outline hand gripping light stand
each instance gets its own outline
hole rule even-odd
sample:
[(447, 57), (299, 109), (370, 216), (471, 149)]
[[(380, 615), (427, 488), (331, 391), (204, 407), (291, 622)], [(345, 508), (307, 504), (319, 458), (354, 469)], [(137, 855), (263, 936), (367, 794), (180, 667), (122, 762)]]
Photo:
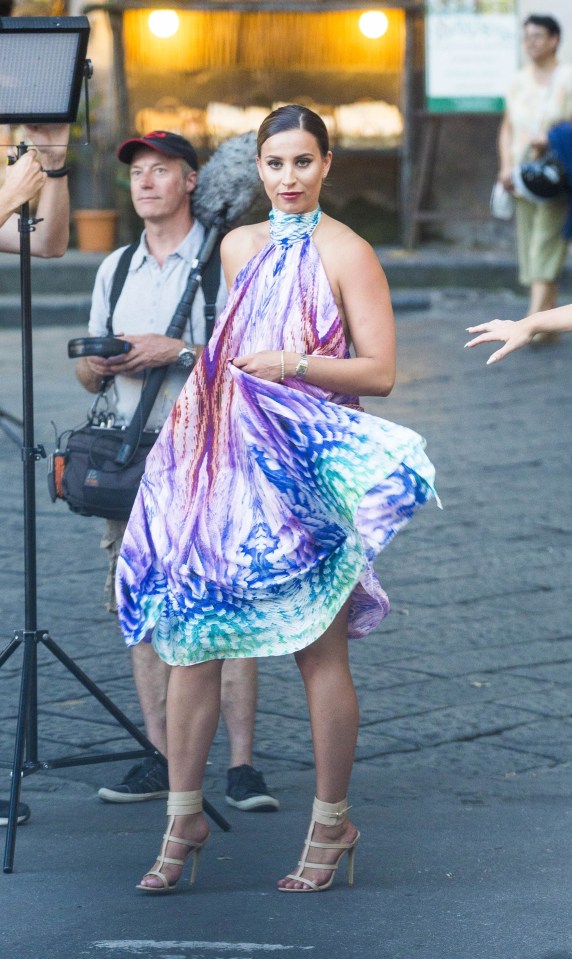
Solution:
[[(23, 397), (23, 464), (25, 625), (0, 654), (0, 668), (22, 644), (23, 662), (13, 764), (0, 761), (0, 766), (12, 768), (12, 776), (3, 872), (12, 873), (14, 859), (18, 806), (22, 776), (41, 770), (152, 756), (167, 762), (153, 745), (128, 718), (51, 638), (48, 632), (37, 627), (35, 462), (46, 456), (45, 450), (34, 442), (33, 374), (30, 249), (30, 235), (38, 221), (30, 216), (29, 203), (21, 206), (19, 219)], [(83, 82), (91, 76), (91, 63), (85, 60), (90, 24), (86, 17), (31, 18), (0, 18), (0, 123), (13, 124), (66, 123), (75, 121)], [(132, 736), (142, 748), (119, 753), (89, 754), (47, 760), (38, 758), (37, 667), (37, 646), (43, 644)], [(205, 800), (205, 810), (222, 829), (229, 830), (229, 823)], [(26, 144), (19, 144), (18, 157), (26, 153)]]

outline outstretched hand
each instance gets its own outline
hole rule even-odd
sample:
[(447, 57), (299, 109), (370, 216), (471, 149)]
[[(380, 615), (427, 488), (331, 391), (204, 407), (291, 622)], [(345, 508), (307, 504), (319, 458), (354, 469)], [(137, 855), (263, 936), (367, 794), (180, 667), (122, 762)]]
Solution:
[(487, 365), (493, 364), (501, 360), (510, 353), (531, 342), (533, 335), (533, 331), (526, 318), (518, 321), (505, 321), (497, 319), (490, 322), (467, 328), (467, 332), (477, 335), (465, 344), (465, 348), (471, 348), (478, 345), (500, 341), (505, 344), (487, 359)]

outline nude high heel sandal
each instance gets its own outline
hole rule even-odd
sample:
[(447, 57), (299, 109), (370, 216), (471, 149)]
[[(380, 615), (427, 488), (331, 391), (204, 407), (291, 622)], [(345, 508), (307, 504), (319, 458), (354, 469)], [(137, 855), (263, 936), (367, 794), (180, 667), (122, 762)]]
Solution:
[[(168, 792), (167, 813), (169, 817), (167, 830), (163, 837), (163, 842), (158, 859), (158, 867), (147, 872), (143, 878), (150, 876), (159, 876), (163, 886), (153, 886), (138, 884), (136, 888), (149, 893), (162, 894), (172, 891), (175, 887), (177, 881), (170, 884), (167, 878), (161, 870), (167, 864), (184, 866), (187, 857), (190, 850), (192, 857), (192, 867), (189, 885), (194, 884), (198, 871), (199, 858), (202, 849), (208, 840), (208, 836), (200, 843), (176, 837), (172, 835), (175, 816), (180, 816), (196, 814), (202, 812), (202, 790), (183, 792)], [(188, 848), (184, 859), (169, 858), (165, 855), (168, 843), (174, 843)]]
[[(348, 855), (348, 885), (353, 886), (354, 874), (354, 860), (356, 847), (360, 837), (359, 830), (351, 843), (342, 843), (338, 841), (328, 842), (317, 842), (312, 839), (314, 828), (316, 822), (326, 826), (334, 826), (343, 822), (349, 809), (346, 798), (339, 803), (326, 803), (314, 798), (312, 818), (306, 839), (301, 859), (298, 863), (297, 873), (288, 874), (287, 878), (293, 879), (305, 884), (307, 888), (278, 887), (279, 891), (288, 892), (315, 892), (327, 890), (332, 884), (338, 867), (346, 851)], [(308, 856), (312, 848), (331, 849), (340, 849), (340, 854), (334, 864), (309, 862)], [(323, 884), (318, 884), (309, 878), (303, 877), (302, 872), (307, 868), (332, 872), (329, 880)]]

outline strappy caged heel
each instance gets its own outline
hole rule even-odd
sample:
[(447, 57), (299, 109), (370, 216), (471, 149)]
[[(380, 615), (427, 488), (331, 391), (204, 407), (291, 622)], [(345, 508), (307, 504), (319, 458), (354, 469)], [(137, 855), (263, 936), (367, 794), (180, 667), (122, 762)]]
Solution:
[[(203, 807), (201, 790), (185, 792), (168, 792), (167, 815), (170, 816), (160, 853), (157, 859), (158, 864), (157, 868), (149, 870), (143, 878), (150, 876), (156, 876), (160, 878), (163, 886), (155, 886), (139, 884), (135, 887), (145, 892), (159, 894), (170, 892), (174, 889), (178, 881), (170, 883), (162, 871), (165, 864), (184, 866), (186, 860), (190, 853), (192, 857), (192, 865), (189, 886), (195, 882), (198, 871), (199, 860), (201, 851), (209, 838), (208, 834), (202, 842), (198, 842), (173, 836), (172, 833), (175, 817), (196, 814), (201, 812)], [(166, 856), (167, 847), (169, 843), (175, 843), (188, 848), (184, 859), (171, 858)]]
[[(279, 891), (288, 892), (312, 892), (325, 891), (331, 887), (338, 867), (343, 857), (347, 851), (348, 859), (348, 885), (352, 886), (354, 879), (354, 862), (356, 847), (360, 837), (359, 830), (351, 843), (343, 843), (338, 841), (328, 842), (317, 842), (312, 839), (315, 823), (331, 827), (343, 823), (350, 808), (346, 798), (339, 803), (326, 803), (315, 798), (313, 803), (312, 818), (297, 872), (289, 874), (286, 878), (295, 880), (306, 885), (307, 888), (295, 888), (278, 886)], [(331, 849), (340, 849), (340, 854), (334, 864), (309, 862), (308, 856), (312, 848)], [(326, 883), (320, 884), (302, 875), (303, 871), (308, 868), (331, 872), (331, 876)]]

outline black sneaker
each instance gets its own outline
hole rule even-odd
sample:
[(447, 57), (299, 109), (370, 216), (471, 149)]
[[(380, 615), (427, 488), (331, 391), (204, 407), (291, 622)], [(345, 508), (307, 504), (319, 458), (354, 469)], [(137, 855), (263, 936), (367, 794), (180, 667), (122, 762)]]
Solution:
[(262, 774), (249, 765), (243, 765), (228, 769), (226, 801), (230, 806), (246, 811), (273, 811), (279, 809), (279, 801), (269, 794)]
[(150, 757), (130, 769), (122, 782), (115, 786), (110, 788), (103, 787), (99, 789), (98, 795), (103, 801), (120, 803), (129, 802), (137, 802), (149, 800), (166, 798), (169, 790), (167, 766), (154, 757)]
[[(17, 809), (17, 824), (20, 825), (26, 822), (30, 817), (31, 811), (28, 805), (24, 803), (19, 803)], [(9, 800), (0, 800), (0, 826), (5, 826), (8, 824), (9, 812)]]

